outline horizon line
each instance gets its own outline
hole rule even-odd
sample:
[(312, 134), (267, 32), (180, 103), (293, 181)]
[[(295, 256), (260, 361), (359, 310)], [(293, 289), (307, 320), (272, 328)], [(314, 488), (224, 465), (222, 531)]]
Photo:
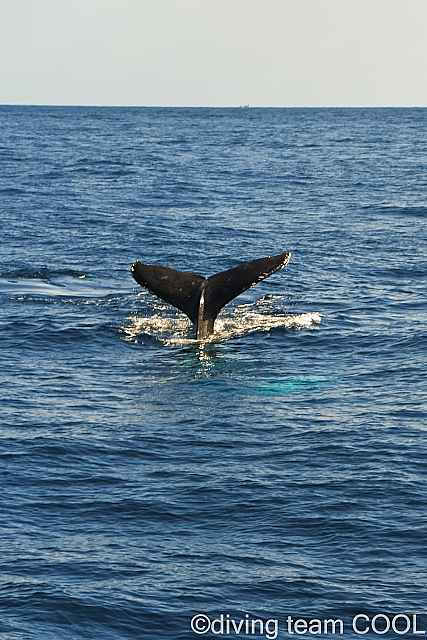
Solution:
[(153, 108), (158, 109), (162, 108), (171, 109), (395, 109), (415, 109), (427, 108), (427, 105), (329, 105), (252, 105), (248, 104), (234, 105), (186, 105), (146, 104), (106, 104), (48, 103), (9, 103), (0, 103), (0, 107), (55, 107), (82, 108), (86, 107), (93, 108)]

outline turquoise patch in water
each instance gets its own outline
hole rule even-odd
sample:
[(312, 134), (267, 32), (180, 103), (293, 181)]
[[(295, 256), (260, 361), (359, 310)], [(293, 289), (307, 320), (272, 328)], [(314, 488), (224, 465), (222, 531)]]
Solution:
[(316, 390), (322, 388), (326, 385), (338, 382), (339, 380), (329, 379), (324, 376), (314, 375), (300, 375), (300, 376), (276, 379), (266, 379), (258, 389), (258, 392), (262, 395), (268, 394), (289, 393), (293, 393), (306, 390)]

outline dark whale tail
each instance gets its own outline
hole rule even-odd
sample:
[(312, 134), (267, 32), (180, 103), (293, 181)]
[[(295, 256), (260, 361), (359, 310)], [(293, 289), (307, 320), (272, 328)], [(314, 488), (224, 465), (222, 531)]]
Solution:
[(151, 293), (184, 312), (196, 326), (197, 339), (203, 339), (214, 333), (214, 322), (220, 311), (227, 303), (254, 285), (271, 275), (286, 264), (291, 256), (290, 251), (276, 256), (263, 258), (244, 263), (232, 269), (218, 273), (208, 278), (199, 275), (181, 271), (167, 267), (154, 265), (146, 265), (138, 261), (134, 263), (131, 269), (134, 279)]

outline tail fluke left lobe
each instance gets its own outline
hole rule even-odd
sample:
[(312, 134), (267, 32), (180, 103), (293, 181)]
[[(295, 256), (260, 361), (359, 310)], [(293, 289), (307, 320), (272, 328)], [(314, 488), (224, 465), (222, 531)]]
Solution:
[(144, 287), (151, 293), (184, 312), (194, 324), (197, 324), (199, 309), (200, 294), (206, 282), (206, 278), (199, 275), (181, 271), (167, 267), (155, 265), (146, 265), (138, 261), (133, 264), (131, 271), (134, 278), (140, 285)]

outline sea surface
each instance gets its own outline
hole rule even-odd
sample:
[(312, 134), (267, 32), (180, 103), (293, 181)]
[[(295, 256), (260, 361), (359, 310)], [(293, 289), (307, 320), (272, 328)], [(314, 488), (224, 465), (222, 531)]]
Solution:
[[(0, 435), (0, 640), (192, 640), (199, 638), (393, 637), (420, 638), (427, 629), (427, 232), (427, 109), (90, 108), (1, 106), (0, 111)], [(184, 314), (146, 292), (132, 278), (130, 268), (135, 259), (208, 276), (250, 260), (291, 250), (290, 264), (228, 304), (219, 316), (213, 339), (196, 342), (194, 328)]]

